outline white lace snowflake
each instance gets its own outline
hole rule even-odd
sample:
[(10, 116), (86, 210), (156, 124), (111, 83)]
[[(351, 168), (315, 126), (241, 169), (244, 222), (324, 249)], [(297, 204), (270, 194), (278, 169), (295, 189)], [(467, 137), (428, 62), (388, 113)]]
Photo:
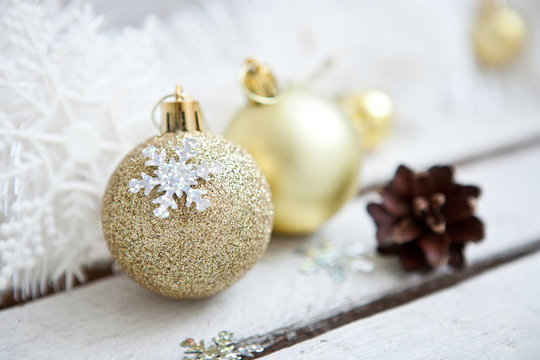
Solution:
[(192, 186), (196, 186), (198, 177), (209, 181), (211, 174), (215, 175), (221, 172), (221, 164), (216, 161), (209, 165), (204, 160), (196, 170), (193, 165), (186, 162), (199, 154), (192, 149), (196, 146), (196, 140), (192, 138), (182, 138), (183, 149), (175, 146), (175, 152), (178, 157), (178, 161), (172, 158), (166, 161), (166, 153), (163, 148), (159, 153), (155, 146), (149, 146), (143, 149), (142, 154), (149, 159), (145, 163), (146, 166), (157, 166), (158, 168), (154, 170), (155, 178), (150, 176), (145, 173), (141, 173), (142, 180), (132, 179), (129, 183), (130, 192), (136, 193), (143, 188), (147, 197), (156, 185), (159, 185), (158, 192), (166, 191), (164, 194), (153, 200), (153, 203), (160, 204), (153, 212), (156, 217), (165, 218), (169, 216), (168, 208), (177, 209), (178, 207), (173, 195), (175, 195), (180, 199), (185, 192), (186, 196), (186, 205), (188, 208), (195, 202), (197, 211), (204, 211), (210, 204), (209, 200), (201, 198), (207, 191), (203, 189), (193, 189)]

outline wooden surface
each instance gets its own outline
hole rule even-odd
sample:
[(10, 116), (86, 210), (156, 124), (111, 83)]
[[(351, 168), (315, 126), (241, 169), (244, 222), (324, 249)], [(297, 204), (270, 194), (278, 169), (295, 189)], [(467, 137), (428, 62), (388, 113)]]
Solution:
[(537, 283), (540, 270), (540, 254), (535, 254), (487, 273), (450, 289), (431, 295), (409, 304), (345, 326), (307, 341), (272, 354), (264, 358), (269, 360), (338, 359), (494, 359), (538, 359), (540, 342), (540, 287)]
[[(481, 95), (465, 99), (455, 99), (451, 87), (468, 82), (447, 83), (449, 103), (433, 101), (441, 97), (429, 97), (415, 108), (400, 94), (395, 94), (397, 119), (394, 131), (380, 149), (366, 156), (362, 171), (363, 192), (313, 236), (273, 239), (266, 254), (247, 276), (225, 292), (209, 299), (193, 301), (175, 301), (163, 299), (142, 289), (122, 274), (108, 276), (67, 292), (60, 292), (23, 305), (10, 307), (0, 311), (0, 359), (145, 359), (181, 359), (184, 354), (179, 342), (188, 337), (208, 341), (223, 329), (234, 332), (236, 338), (261, 342), (266, 350), (259, 356), (272, 359), (540, 359), (540, 286), (537, 279), (540, 268), (540, 127), (539, 104), (512, 96), (507, 105), (506, 85), (522, 80), (524, 74), (503, 70), (485, 74), (486, 82), (476, 84), (493, 90), (501, 98), (494, 108)], [(454, 163), (458, 165), (458, 181), (480, 185), (484, 193), (479, 200), (479, 216), (486, 222), (487, 236), (482, 243), (469, 245), (466, 252), (469, 264), (466, 270), (454, 272), (445, 269), (425, 275), (404, 274), (396, 259), (369, 254), (376, 266), (371, 274), (348, 273), (345, 282), (336, 284), (324, 273), (307, 276), (297, 271), (302, 259), (296, 250), (311, 247), (324, 239), (345, 247), (360, 243), (370, 250), (375, 246), (374, 225), (365, 210), (367, 202), (377, 197), (373, 190), (384, 180), (389, 179), (400, 162), (419, 170), (436, 163)], [(245, 102), (239, 91), (225, 100), (232, 111)], [(212, 90), (220, 96), (237, 84), (222, 82)], [(467, 104), (460, 114), (452, 100)], [(225, 121), (228, 115), (220, 112), (218, 116)]]
[[(106, 278), (68, 292), (54, 295), (0, 312), (0, 359), (179, 359), (183, 353), (178, 343), (187, 337), (208, 340), (223, 329), (231, 330), (240, 338), (261, 341), (267, 349), (262, 355), (276, 352), (273, 356), (278, 356), (282, 349), (349, 323), (354, 326), (369, 320), (368, 316), (393, 308), (397, 311), (408, 302), (429, 294), (436, 298), (440, 290), (482, 273), (489, 273), (491, 269), (540, 249), (540, 225), (536, 209), (540, 208), (540, 192), (536, 191), (540, 174), (540, 143), (534, 139), (523, 146), (514, 140), (514, 146), (492, 156), (473, 157), (459, 168), (458, 181), (480, 184), (484, 191), (479, 203), (479, 214), (488, 225), (487, 237), (483, 243), (468, 247), (469, 268), (464, 272), (441, 271), (428, 275), (408, 275), (402, 272), (395, 259), (373, 256), (377, 269), (368, 275), (349, 273), (345, 282), (336, 285), (324, 273), (308, 276), (298, 273), (301, 258), (296, 251), (299, 247), (309, 247), (324, 239), (344, 245), (360, 242), (372, 249), (374, 226), (365, 212), (366, 203), (376, 195), (369, 192), (353, 200), (316, 235), (299, 238), (274, 238), (268, 251), (258, 265), (236, 285), (214, 298), (196, 301), (175, 301), (163, 299), (140, 288), (122, 275)], [(408, 338), (398, 338), (396, 348), (409, 346)], [(417, 321), (418, 331), (428, 333), (429, 326)], [(488, 337), (468, 340), (489, 346)], [(362, 332), (367, 344), (376, 339)], [(485, 304), (472, 302), (470, 307), (479, 309)], [(437, 315), (426, 309), (426, 318)], [(521, 336), (521, 328), (516, 328), (515, 337)], [(533, 134), (522, 134), (522, 139), (529, 139)], [(429, 352), (418, 358), (433, 358)], [(531, 281), (531, 287), (538, 291), (538, 285)], [(312, 354), (310, 358), (328, 358)], [(495, 144), (492, 149), (509, 144)]]

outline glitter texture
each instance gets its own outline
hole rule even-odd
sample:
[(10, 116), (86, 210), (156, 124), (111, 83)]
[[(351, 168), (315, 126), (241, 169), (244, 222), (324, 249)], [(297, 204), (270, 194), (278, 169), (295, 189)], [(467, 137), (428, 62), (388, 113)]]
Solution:
[[(148, 139), (130, 152), (122, 161), (109, 180), (102, 202), (102, 222), (104, 235), (108, 246), (117, 263), (131, 279), (148, 289), (170, 298), (199, 298), (213, 295), (228, 287), (244, 275), (262, 255), (268, 243), (272, 229), (273, 209), (269, 187), (262, 173), (246, 151), (219, 136), (203, 132), (168, 133)], [(149, 146), (165, 149), (167, 157), (175, 156), (175, 147), (181, 145), (183, 137), (196, 139), (198, 156), (190, 161), (196, 168), (204, 162), (211, 164), (217, 162), (221, 163), (221, 171), (209, 181), (202, 179), (196, 187), (207, 190), (205, 196), (213, 205), (201, 212), (192, 207), (182, 206), (171, 212), (166, 221), (153, 215), (154, 206), (152, 199), (159, 196), (157, 187), (151, 190), (150, 196), (135, 196), (129, 189), (129, 181), (137, 177), (147, 169), (142, 151)], [(186, 200), (183, 194), (179, 202)]]

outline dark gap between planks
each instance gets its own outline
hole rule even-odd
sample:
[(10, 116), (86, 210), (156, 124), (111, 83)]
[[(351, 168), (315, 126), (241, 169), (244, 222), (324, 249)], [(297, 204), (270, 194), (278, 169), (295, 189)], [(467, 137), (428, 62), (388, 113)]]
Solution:
[[(498, 147), (482, 152), (464, 157), (453, 162), (452, 163), (458, 166), (465, 166), (478, 163), (498, 157), (540, 146), (540, 134), (536, 134), (523, 140)], [(65, 290), (64, 281), (66, 279), (62, 279), (57, 282), (58, 286), (53, 286), (53, 284), (49, 284), (44, 294), (41, 294), (33, 299), (24, 299), (20, 296), (11, 292), (4, 295), (0, 298), (0, 311), (15, 305), (19, 305), (51, 294)], [(83, 272), (86, 282), (82, 283), (76, 280), (73, 287), (77, 287), (81, 285), (85, 285), (102, 278), (113, 275), (111, 263), (104, 264), (102, 263), (96, 266), (87, 267)], [(365, 186), (358, 192), (357, 197), (370, 192), (376, 191), (383, 186), (384, 182), (376, 182)]]
[(277, 330), (265, 335), (252, 337), (242, 340), (248, 343), (261, 343), (265, 350), (254, 357), (259, 358), (318, 336), (322, 334), (348, 324), (403, 305), (423, 297), (448, 288), (480, 275), (490, 270), (540, 251), (540, 239), (523, 246), (514, 248), (481, 261), (462, 270), (438, 276), (423, 283), (393, 292), (369, 303), (307, 325), (293, 326)]

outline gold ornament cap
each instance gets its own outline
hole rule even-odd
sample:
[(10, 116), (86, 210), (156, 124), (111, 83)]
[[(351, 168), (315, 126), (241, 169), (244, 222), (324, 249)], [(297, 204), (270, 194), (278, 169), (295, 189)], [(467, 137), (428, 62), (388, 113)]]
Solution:
[[(173, 132), (174, 133), (184, 131), (203, 131), (202, 119), (202, 115), (200, 110), (198, 101), (196, 101), (190, 96), (182, 91), (181, 85), (177, 85), (174, 95), (168, 95), (161, 99), (159, 103), (161, 110), (161, 123), (160, 127), (161, 133)], [(175, 101), (171, 102), (163, 102), (168, 98), (174, 96)]]

